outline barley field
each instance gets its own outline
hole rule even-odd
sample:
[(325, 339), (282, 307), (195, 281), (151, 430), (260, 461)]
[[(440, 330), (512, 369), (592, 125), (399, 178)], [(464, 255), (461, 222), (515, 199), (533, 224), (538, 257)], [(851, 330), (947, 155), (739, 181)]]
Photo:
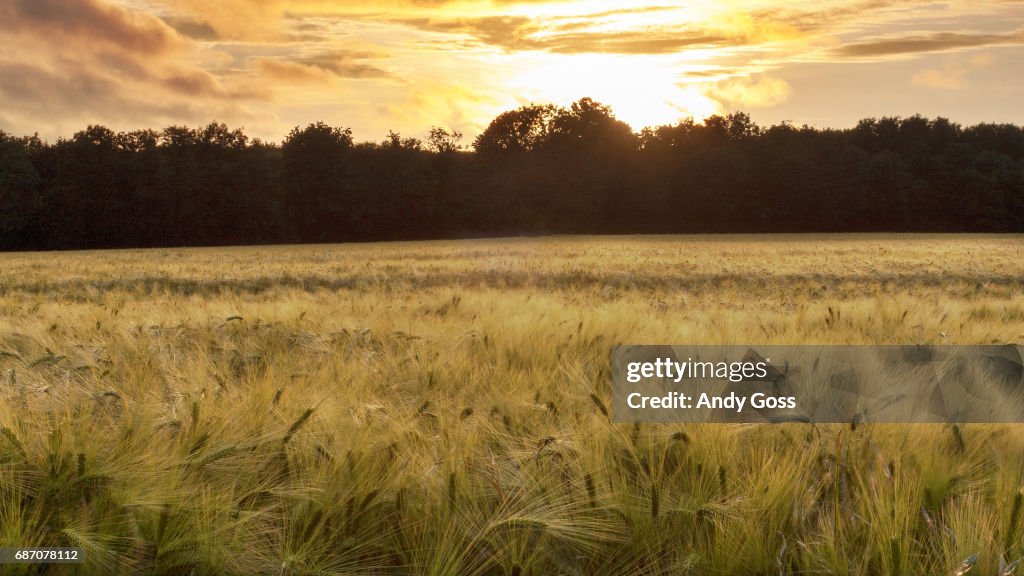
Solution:
[(1024, 552), (1024, 425), (619, 425), (608, 420), (610, 348), (616, 343), (797, 344), (1024, 344), (1024, 238), (1017, 236), (560, 237), (443, 242), (0, 254), (0, 547), (75, 546), (85, 551), (81, 565), (3, 565), (3, 574), (424, 574), (429, 575), (874, 574), (1012, 574)]

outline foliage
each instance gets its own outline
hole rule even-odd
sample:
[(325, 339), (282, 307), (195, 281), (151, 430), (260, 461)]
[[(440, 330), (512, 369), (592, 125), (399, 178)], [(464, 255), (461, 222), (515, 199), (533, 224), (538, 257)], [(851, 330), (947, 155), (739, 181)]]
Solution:
[(763, 128), (742, 112), (644, 129), (637, 135), (606, 106), (585, 97), (568, 107), (530, 105), (498, 115), (466, 150), (459, 131), (434, 126), (424, 141), (391, 132), (383, 143), (354, 143), (351, 130), (318, 122), (294, 128), (280, 145), (251, 141), (242, 131), (214, 122), (203, 128), (172, 126), (160, 131), (116, 132), (94, 125), (49, 145), (35, 137), (15, 138), (0, 132), (0, 249), (37, 249), (328, 242), (565, 233), (844, 232), (860, 231), (1017, 232), (1024, 230), (1024, 129), (1004, 123), (963, 127), (944, 118), (869, 118), (846, 130), (798, 127), (785, 123)]

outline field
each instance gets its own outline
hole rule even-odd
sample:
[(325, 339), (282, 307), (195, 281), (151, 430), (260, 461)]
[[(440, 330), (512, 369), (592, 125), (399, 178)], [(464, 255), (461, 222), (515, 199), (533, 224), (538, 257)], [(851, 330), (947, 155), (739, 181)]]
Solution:
[[(431, 575), (652, 574), (963, 574), (994, 574), (1024, 555), (1024, 429), (1013, 426), (617, 425), (608, 419), (610, 347), (616, 343), (1024, 344), (1024, 238), (1017, 236), (871, 236), (549, 238), (324, 246), (0, 254), (0, 546), (76, 546), (84, 549), (86, 564), (47, 567), (51, 573), (122, 574), (427, 574)], [(6, 565), (3, 573), (34, 573), (40, 566)]]

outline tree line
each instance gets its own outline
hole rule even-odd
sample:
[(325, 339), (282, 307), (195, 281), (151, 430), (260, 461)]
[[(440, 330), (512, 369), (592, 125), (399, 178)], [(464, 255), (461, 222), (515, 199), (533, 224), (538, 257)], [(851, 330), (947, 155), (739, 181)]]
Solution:
[(585, 98), (567, 107), (532, 105), (502, 113), (467, 147), (458, 132), (434, 127), (425, 141), (391, 132), (383, 142), (354, 142), (351, 130), (319, 122), (294, 128), (280, 144), (265, 142), (215, 122), (199, 129), (175, 125), (164, 129), (118, 132), (96, 125), (50, 144), (36, 136), (16, 137), (0, 131), (0, 249), (13, 250), (363, 241), (540, 234), (925, 231), (942, 232), (1024, 232), (1024, 128), (1009, 124), (981, 124), (965, 127), (944, 118), (894, 117), (864, 119), (848, 130), (781, 124), (763, 128), (741, 112), (633, 131), (604, 104)]

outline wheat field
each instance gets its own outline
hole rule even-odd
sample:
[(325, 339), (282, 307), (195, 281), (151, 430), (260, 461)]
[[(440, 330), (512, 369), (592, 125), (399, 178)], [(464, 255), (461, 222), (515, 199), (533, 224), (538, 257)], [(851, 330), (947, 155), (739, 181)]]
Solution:
[(413, 574), (441, 575), (857, 574), (1011, 574), (1024, 554), (1024, 427), (983, 425), (619, 425), (608, 419), (610, 346), (619, 343), (790, 344), (1024, 344), (1024, 238), (1017, 236), (847, 236), (571, 237), (406, 243), (2, 254), (0, 258), (0, 547), (73, 546), (84, 550), (81, 565), (4, 565), (3, 574)]

